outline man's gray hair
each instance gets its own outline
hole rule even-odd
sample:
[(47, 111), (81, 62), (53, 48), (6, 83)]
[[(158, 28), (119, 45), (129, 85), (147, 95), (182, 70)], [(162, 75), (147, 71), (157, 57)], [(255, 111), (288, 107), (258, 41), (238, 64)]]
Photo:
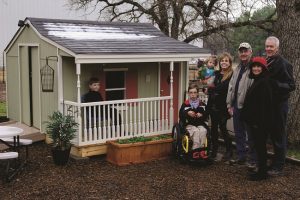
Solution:
[(279, 48), (280, 42), (278, 38), (274, 36), (270, 36), (265, 40), (272, 40), (275, 44), (277, 48)]

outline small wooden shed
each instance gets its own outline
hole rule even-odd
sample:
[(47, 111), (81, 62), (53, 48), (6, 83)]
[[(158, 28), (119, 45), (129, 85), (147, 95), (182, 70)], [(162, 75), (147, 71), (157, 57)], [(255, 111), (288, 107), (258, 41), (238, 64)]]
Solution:
[[(170, 133), (173, 123), (178, 119), (178, 110), (183, 100), (188, 83), (188, 62), (193, 58), (204, 58), (209, 56), (209, 51), (171, 38), (166, 36), (151, 24), (141, 23), (106, 22), (32, 18), (27, 18), (23, 21), (18, 22), (20, 27), (4, 51), (4, 62), (7, 72), (7, 93), (8, 117), (25, 124), (40, 129), (43, 133), (45, 129), (44, 122), (53, 111), (58, 110), (74, 116), (80, 125), (77, 136), (73, 143), (79, 147), (89, 145), (100, 144), (113, 139), (130, 137), (138, 135), (146, 135)], [(101, 82), (101, 93), (106, 101), (91, 103), (81, 103), (81, 97), (88, 89), (88, 81), (90, 77), (98, 77)], [(110, 116), (108, 120), (104, 121), (91, 116), (87, 110), (105, 109), (106, 106), (118, 110), (121, 122), (113, 125), (115, 116)]]

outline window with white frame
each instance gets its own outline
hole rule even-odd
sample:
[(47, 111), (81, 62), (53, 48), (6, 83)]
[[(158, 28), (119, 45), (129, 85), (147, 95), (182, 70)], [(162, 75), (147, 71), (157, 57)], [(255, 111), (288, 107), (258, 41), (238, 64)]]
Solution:
[(105, 76), (106, 84), (105, 92), (106, 94), (106, 100), (119, 100), (124, 99), (126, 98), (125, 93), (126, 95), (125, 78), (125, 74), (127, 70), (128, 69), (121, 68), (123, 69), (118, 68), (116, 69), (106, 69), (104, 70), (106, 74)]

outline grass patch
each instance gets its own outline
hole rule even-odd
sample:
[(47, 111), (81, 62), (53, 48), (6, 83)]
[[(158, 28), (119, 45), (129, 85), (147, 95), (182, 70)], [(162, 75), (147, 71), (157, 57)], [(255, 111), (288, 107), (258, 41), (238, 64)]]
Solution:
[(157, 135), (159, 136), (150, 137), (146, 137), (142, 136), (136, 137), (125, 139), (119, 139), (117, 142), (117, 143), (122, 144), (127, 144), (141, 142), (153, 141), (158, 140), (167, 139), (172, 137), (169, 135)]
[(0, 102), (0, 116), (6, 116), (6, 102)]
[(288, 157), (294, 158), (300, 160), (300, 148), (294, 148), (296, 147), (288, 149), (287, 154)]

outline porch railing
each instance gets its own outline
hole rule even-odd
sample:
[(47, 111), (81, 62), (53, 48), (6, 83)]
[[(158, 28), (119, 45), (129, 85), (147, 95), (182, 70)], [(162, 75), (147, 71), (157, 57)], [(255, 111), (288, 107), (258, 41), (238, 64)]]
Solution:
[(163, 97), (156, 97), (150, 98), (132, 99), (113, 101), (108, 101), (88, 103), (80, 103), (69, 101), (63, 101), (64, 114), (68, 114), (74, 116), (79, 125), (76, 139), (72, 142), (79, 146), (104, 143), (109, 140), (113, 140), (121, 138), (128, 138), (138, 136), (146, 136), (170, 133), (173, 125), (173, 117), (172, 96), (167, 96)]

